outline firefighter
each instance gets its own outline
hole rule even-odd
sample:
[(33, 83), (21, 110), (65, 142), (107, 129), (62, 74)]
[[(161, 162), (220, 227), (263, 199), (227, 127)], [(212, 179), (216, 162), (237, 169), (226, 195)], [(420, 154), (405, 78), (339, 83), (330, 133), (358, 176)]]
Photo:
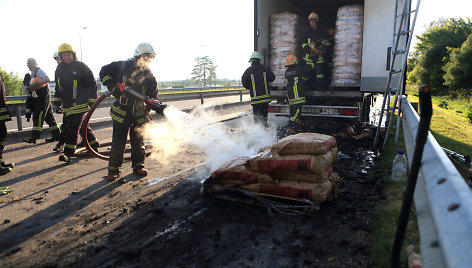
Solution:
[(156, 53), (151, 45), (147, 43), (141, 43), (136, 48), (134, 54), (134, 58), (124, 61), (113, 62), (107, 65), (103, 66), (100, 72), (100, 78), (102, 82), (116, 98), (116, 100), (110, 111), (113, 122), (113, 135), (108, 170), (107, 180), (111, 182), (119, 178), (128, 132), (130, 136), (132, 167), (134, 173), (140, 176), (146, 176), (148, 172), (145, 168), (144, 159), (145, 161), (144, 131), (145, 123), (150, 120), (149, 110), (144, 106), (144, 102), (139, 100), (125, 92), (122, 91), (124, 85), (129, 86), (135, 90), (151, 98), (157, 98), (158, 91), (157, 86), (157, 82), (153, 74), (149, 68), (149, 65), (154, 58)]
[(5, 163), (3, 159), (3, 151), (5, 146), (7, 142), (7, 130), (5, 122), (8, 121), (12, 121), (6, 103), (6, 91), (3, 79), (0, 73), (0, 175), (4, 175), (10, 172), (14, 165), (13, 163)]
[[(53, 151), (60, 153), (62, 153), (64, 149), (65, 140), (66, 138), (65, 134), (66, 134), (65, 130), (66, 122), (66, 117), (63, 112), (63, 109), (61, 105), (55, 105), (55, 110), (56, 114), (62, 114), (63, 116), (61, 127), (60, 129), (61, 133), (59, 140), (55, 147), (54, 146)], [(58, 51), (54, 51), (53, 58), (56, 62), (58, 65), (61, 61)], [(53, 99), (53, 103), (58, 103), (58, 98), (57, 100), (55, 96)]]
[(306, 63), (312, 65), (313, 72), (309, 75), (309, 79), (307, 82), (309, 88), (315, 88), (321, 90), (326, 90), (327, 83), (326, 70), (325, 72), (326, 66), (327, 54), (330, 43), (328, 39), (328, 33), (323, 27), (319, 25), (319, 17), (317, 13), (311, 12), (308, 17), (309, 25), (306, 32), (301, 38), (302, 42), (301, 46), (304, 56), (303, 58)]
[(301, 131), (300, 117), (302, 109), (302, 105), (306, 102), (304, 91), (305, 83), (308, 79), (310, 72), (312, 71), (313, 65), (307, 63), (302, 59), (299, 63), (297, 58), (295, 54), (289, 54), (286, 59), (286, 65), (287, 69), (285, 73), (286, 82), (287, 86), (287, 97), (289, 102), (290, 112), (289, 118), (288, 133), (293, 134)]
[(29, 58), (27, 61), (27, 65), (31, 73), (31, 80), (29, 86), (26, 87), (27, 91), (31, 91), (31, 96), (34, 98), (32, 107), (31, 108), (33, 115), (33, 128), (31, 138), (23, 140), (26, 142), (35, 144), (37, 139), (39, 139), (42, 133), (43, 122), (46, 122), (49, 126), (52, 136), (44, 141), (48, 142), (59, 141), (60, 131), (53, 114), (51, 102), (51, 95), (49, 85), (50, 79), (42, 69), (38, 65), (35, 59)]
[(251, 56), (249, 61), (252, 65), (242, 74), (242, 83), (245, 88), (249, 90), (251, 98), (251, 104), (253, 108), (254, 119), (255, 123), (260, 123), (267, 127), (268, 127), (267, 119), (268, 115), (268, 107), (271, 100), (269, 84), (267, 83), (275, 80), (275, 76), (273, 72), (268, 68), (261, 63), (261, 55), (256, 51), (254, 51)]
[(25, 105), (26, 105), (25, 117), (27, 122), (30, 122), (32, 113), (34, 108), (34, 99), (32, 95), (32, 91), (29, 91), (25, 89), (30, 85), (31, 79), (31, 75), (30, 73), (26, 73), (24, 77), (22, 85), (25, 91), (26, 97)]
[[(74, 155), (77, 144), (78, 134), (82, 120), (89, 108), (97, 99), (97, 86), (91, 70), (83, 63), (77, 60), (76, 54), (71, 45), (64, 43), (59, 46), (58, 51), (61, 61), (58, 65), (55, 72), (56, 90), (56, 106), (63, 106), (65, 119), (65, 142), (63, 154), (59, 155), (59, 160), (68, 163), (70, 162), (70, 158)], [(97, 150), (99, 145), (97, 140), (91, 130), (87, 125), (87, 136), (89, 143), (93, 149)]]

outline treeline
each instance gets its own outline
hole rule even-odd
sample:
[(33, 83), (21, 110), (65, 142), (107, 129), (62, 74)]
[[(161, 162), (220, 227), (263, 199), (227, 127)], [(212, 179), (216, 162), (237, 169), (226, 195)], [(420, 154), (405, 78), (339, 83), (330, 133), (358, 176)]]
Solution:
[(9, 96), (16, 96), (20, 95), (22, 83), (23, 79), (21, 78), (16, 74), (12, 72), (9, 73), (0, 67), (0, 72), (4, 82), (5, 86), (6, 95)]
[[(193, 79), (185, 79), (187, 80), (166, 81), (158, 82), (158, 85), (159, 89), (181, 88), (188, 88), (201, 87), (201, 83), (200, 82)], [(212, 81), (211, 85), (206, 85), (212, 87), (219, 86), (217, 87), (232, 86), (237, 86), (241, 85), (241, 80), (219, 79), (215, 79), (217, 80)]]
[(463, 97), (470, 98), (472, 95), (472, 24), (470, 19), (442, 19), (438, 21), (432, 22), (425, 32), (418, 37), (419, 41), (415, 47), (415, 51), (410, 56), (408, 63), (408, 81), (417, 84), (426, 84), (431, 85), (436, 95), (448, 95), (452, 97)]

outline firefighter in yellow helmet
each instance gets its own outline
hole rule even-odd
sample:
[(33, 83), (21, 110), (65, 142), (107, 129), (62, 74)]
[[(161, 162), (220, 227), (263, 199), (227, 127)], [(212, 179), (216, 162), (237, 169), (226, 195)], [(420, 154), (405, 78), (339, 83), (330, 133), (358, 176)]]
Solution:
[[(71, 45), (64, 43), (59, 46), (58, 51), (61, 61), (58, 65), (55, 74), (56, 87), (55, 106), (63, 106), (65, 123), (65, 142), (63, 154), (59, 156), (59, 160), (69, 163), (72, 156), (74, 155), (77, 144), (78, 133), (84, 116), (88, 112), (89, 106), (95, 102), (97, 98), (97, 86), (92, 71), (84, 63), (77, 61), (76, 54)], [(97, 149), (99, 144), (90, 128), (88, 128), (87, 138), (92, 148)]]
[(304, 54), (303, 57), (306, 63), (312, 65), (314, 71), (309, 75), (309, 79), (307, 82), (308, 88), (313, 89), (325, 90), (328, 85), (326, 75), (327, 61), (327, 53), (330, 45), (328, 33), (326, 29), (319, 25), (319, 17), (317, 13), (311, 12), (308, 16), (309, 27), (307, 27), (305, 32), (301, 36), (302, 43), (301, 47)]
[(289, 102), (290, 112), (288, 129), (287, 130), (289, 134), (293, 134), (302, 131), (301, 126), (300, 120), (302, 109), (302, 105), (306, 102), (305, 93), (305, 82), (312, 69), (313, 68), (311, 64), (307, 64), (303, 59), (299, 61), (295, 54), (289, 54), (286, 58), (286, 65), (287, 69), (285, 73), (287, 93), (287, 98)]
[(242, 83), (245, 88), (249, 90), (251, 98), (251, 104), (253, 108), (254, 119), (255, 123), (260, 123), (267, 127), (268, 127), (267, 119), (268, 115), (268, 107), (271, 100), (270, 89), (268, 83), (275, 80), (275, 76), (273, 72), (268, 68), (261, 63), (261, 55), (256, 51), (254, 51), (251, 56), (249, 61), (252, 65), (242, 74)]
[(129, 131), (131, 150), (131, 156), (133, 173), (140, 176), (145, 176), (149, 173), (145, 167), (145, 162), (144, 131), (145, 125), (150, 119), (149, 110), (145, 106), (144, 101), (140, 100), (123, 90), (126, 85), (146, 96), (157, 99), (158, 90), (157, 86), (157, 82), (149, 66), (156, 54), (153, 47), (147, 43), (140, 43), (135, 50), (134, 54), (134, 58), (124, 61), (113, 62), (102, 67), (100, 73), (100, 78), (102, 82), (116, 98), (116, 100), (110, 111), (113, 123), (113, 132), (111, 149), (108, 167), (108, 174), (106, 178), (110, 182), (119, 178), (128, 134)]

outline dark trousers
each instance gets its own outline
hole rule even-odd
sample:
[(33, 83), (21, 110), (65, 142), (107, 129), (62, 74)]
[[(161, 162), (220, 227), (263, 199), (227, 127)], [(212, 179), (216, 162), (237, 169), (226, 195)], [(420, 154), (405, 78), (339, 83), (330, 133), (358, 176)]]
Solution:
[(0, 121), (0, 162), (3, 162), (3, 151), (5, 146), (7, 142), (7, 130), (6, 126), (5, 121)]
[(33, 117), (33, 124), (32, 139), (39, 139), (41, 135), (44, 121), (48, 124), (51, 132), (52, 137), (59, 140), (60, 135), (60, 131), (53, 114), (52, 108), (50, 104), (43, 104), (36, 102), (34, 106)]
[(265, 102), (267, 103), (252, 104), (254, 117), (254, 122), (257, 124), (261, 124), (267, 127), (268, 125), (267, 121), (268, 113), (269, 102)]
[(125, 123), (120, 123), (114, 120), (113, 121), (113, 132), (111, 149), (109, 162), (108, 169), (110, 171), (116, 171), (118, 172), (123, 163), (123, 159), (128, 133), (129, 131), (131, 150), (132, 168), (134, 169), (143, 168), (144, 166), (145, 155), (144, 136), (144, 130), (145, 124), (137, 124), (137, 125)]
[(298, 127), (299, 125), (301, 114), (302, 108), (302, 104), (296, 104), (294, 105), (290, 105), (290, 112), (289, 123), (289, 127), (294, 128)]
[[(64, 154), (71, 157), (74, 153), (76, 148), (78, 136), (80, 131), (81, 124), (85, 113), (80, 114), (75, 114), (69, 115), (64, 118), (66, 120), (65, 127), (65, 139)], [(87, 126), (87, 139), (92, 147), (98, 147), (98, 142), (93, 132), (89, 126)]]

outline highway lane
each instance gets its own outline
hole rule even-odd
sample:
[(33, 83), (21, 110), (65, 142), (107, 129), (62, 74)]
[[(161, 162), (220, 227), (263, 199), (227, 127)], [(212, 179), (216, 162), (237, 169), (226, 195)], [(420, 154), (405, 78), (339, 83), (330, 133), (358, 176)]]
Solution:
[[(164, 103), (182, 110), (187, 109), (194, 108), (202, 106), (200, 99), (196, 99), (192, 100), (176, 101), (168, 102), (164, 102)], [(212, 98), (208, 98), (204, 99), (204, 105), (213, 105), (240, 102), (240, 95), (234, 96), (218, 97)], [(103, 107), (99, 106), (95, 111), (91, 119), (91, 122), (98, 121), (104, 121), (111, 120), (109, 113), (110, 107)], [(18, 127), (17, 120), (16, 116), (12, 115), (12, 121), (7, 122), (6, 124), (8, 132), (18, 132)], [(21, 117), (22, 121), (23, 131), (27, 131), (32, 129), (33, 123), (31, 118), (31, 122), (27, 122), (24, 116)], [(62, 123), (63, 114), (54, 114), (56, 121), (58, 124)], [(243, 94), (243, 101), (249, 101), (250, 99), (249, 94), (245, 93), (247, 94)], [(42, 135), (42, 138), (48, 138), (50, 134)], [(48, 125), (44, 123), (44, 129), (48, 129)]]

